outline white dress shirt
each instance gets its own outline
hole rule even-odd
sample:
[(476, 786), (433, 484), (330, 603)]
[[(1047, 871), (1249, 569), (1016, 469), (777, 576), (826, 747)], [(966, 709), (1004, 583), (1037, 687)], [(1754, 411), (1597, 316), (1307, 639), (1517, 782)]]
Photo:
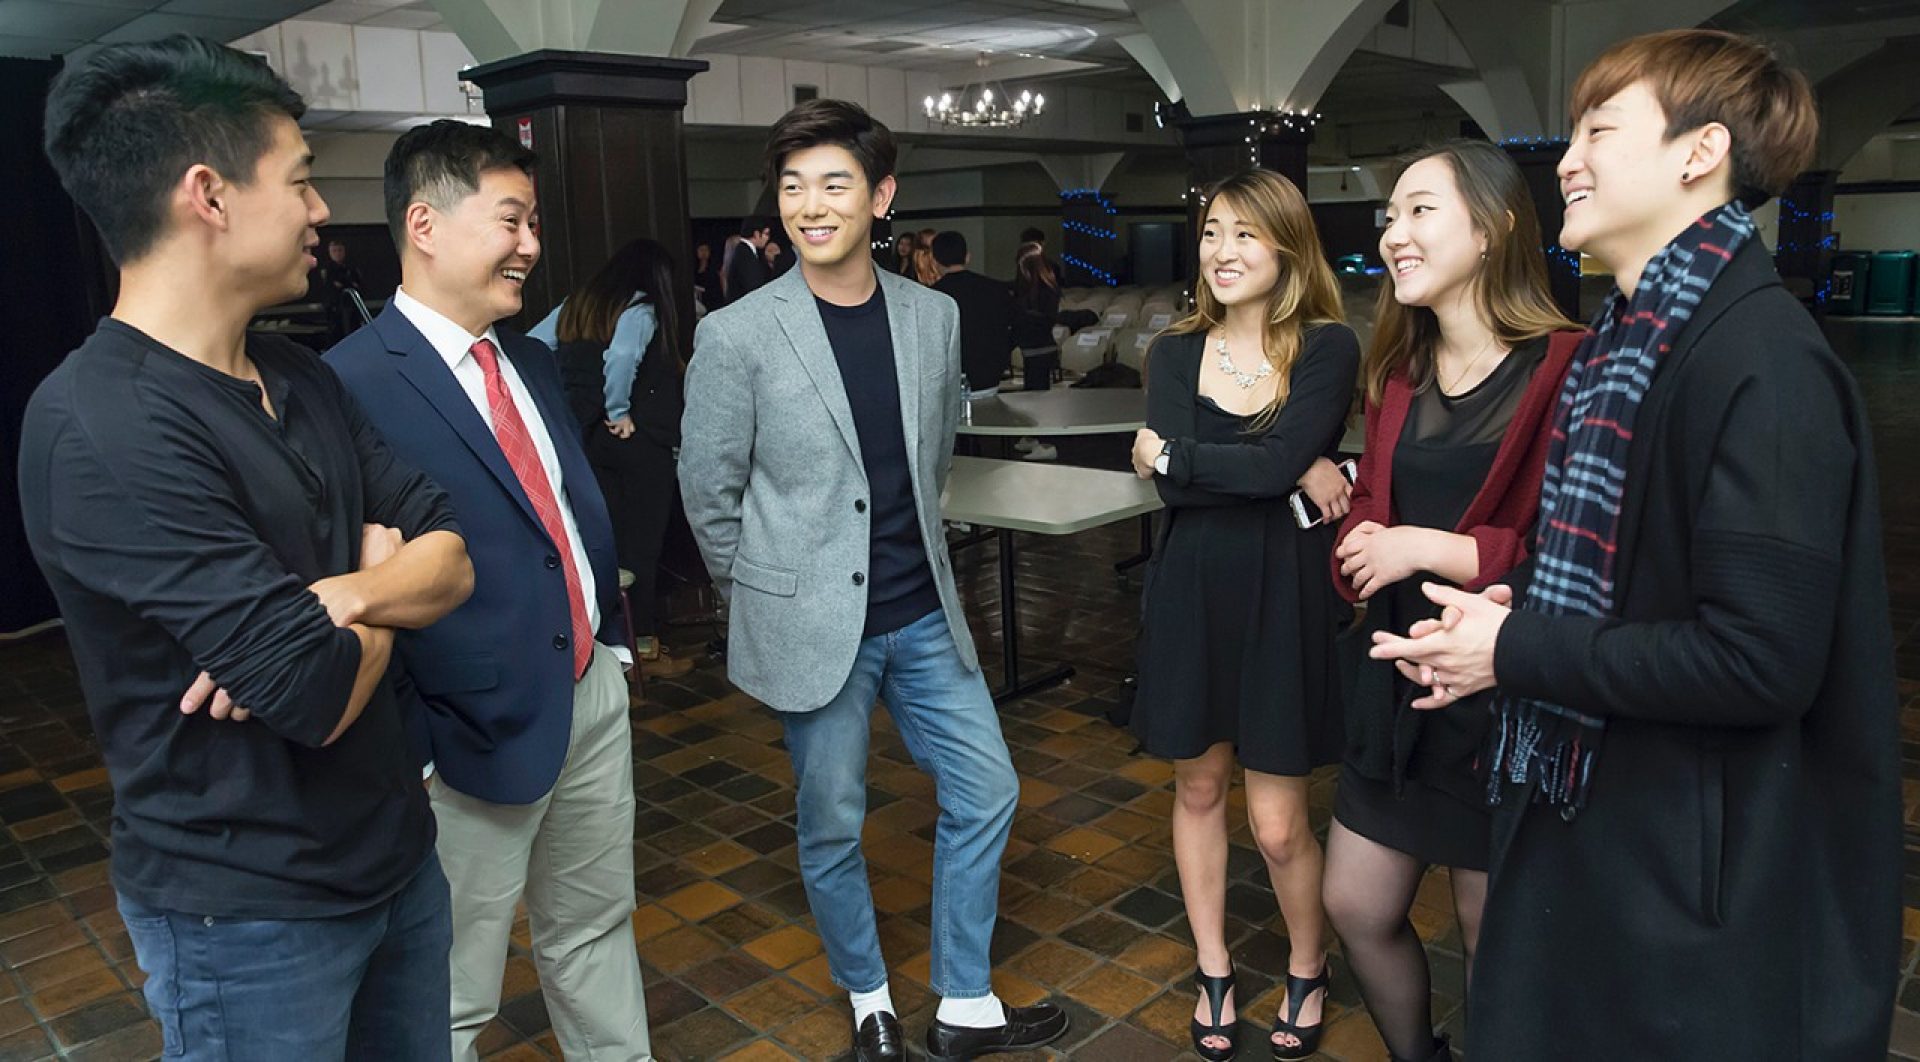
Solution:
[(529, 432), (559, 508), (570, 554), (581, 585), (590, 630), (599, 631), (600, 620), (595, 581), (565, 488), (564, 477), (551, 436), (538, 407), (490, 326), (484, 336), (469, 335), (462, 327), (409, 295), (404, 289), (397, 289), (391, 302), (426, 339), (445, 362), (490, 431), (494, 427), (482, 369), (469, 351), (482, 337), (491, 342), (499, 353), (498, 365), (514, 403)]

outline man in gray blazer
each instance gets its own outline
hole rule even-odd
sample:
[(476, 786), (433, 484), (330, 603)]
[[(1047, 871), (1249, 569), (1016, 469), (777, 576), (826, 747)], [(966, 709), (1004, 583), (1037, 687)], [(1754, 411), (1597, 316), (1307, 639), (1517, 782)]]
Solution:
[(1064, 1033), (1067, 1016), (1053, 1004), (1008, 1008), (991, 993), (988, 953), (996, 912), (1000, 865), (1019, 789), (957, 595), (942, 529), (939, 500), (949, 466), (958, 412), (959, 348), (957, 310), (951, 299), (874, 267), (869, 253), (872, 221), (885, 215), (895, 192), (895, 143), (886, 127), (849, 102), (819, 100), (801, 104), (774, 125), (767, 149), (768, 174), (800, 266), (701, 322), (687, 379), (680, 475), (688, 517), (716, 585), (730, 600), (729, 675), (736, 685), (779, 711), (797, 782), (799, 860), (834, 982), (850, 991), (858, 1059), (904, 1059), (904, 1043), (892, 1006), (861, 847), (870, 720), (876, 697), (883, 699), (914, 759), (934, 775), (941, 811), (935, 840), (931, 976), (942, 1001), (926, 1042), (933, 1059), (1033, 1048)]

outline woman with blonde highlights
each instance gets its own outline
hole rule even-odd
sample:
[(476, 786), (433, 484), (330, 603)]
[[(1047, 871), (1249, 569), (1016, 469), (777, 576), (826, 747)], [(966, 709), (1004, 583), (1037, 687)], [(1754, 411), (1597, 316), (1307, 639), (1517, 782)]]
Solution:
[[(1424, 577), (1475, 590), (1498, 582), (1525, 559), (1550, 435), (1550, 415), (1574, 348), (1583, 334), (1556, 309), (1549, 294), (1535, 210), (1520, 171), (1505, 152), (1484, 141), (1455, 141), (1423, 150), (1406, 160), (1389, 201), (1378, 251), (1390, 271), (1364, 373), (1368, 391), (1367, 445), (1334, 561), (1336, 585), (1349, 600), (1368, 602), (1366, 629), (1401, 632), (1438, 611), (1418, 589)], [(1487, 732), (1485, 710), (1429, 714), (1410, 707), (1419, 689), (1384, 661), (1361, 661), (1344, 703), (1348, 740), (1328, 842), (1326, 904), (1371, 1015), (1393, 1060), (1444, 1062), (1448, 1049), (1432, 1025), (1429, 959), (1409, 919), (1414, 897), (1429, 865), (1447, 866), (1466, 966), (1470, 972), (1479, 933), (1489, 853), (1489, 816), (1473, 765)]]
[(1228, 843), (1227, 795), (1236, 761), (1244, 768), (1249, 821), (1272, 882), (1291, 944), (1286, 993), (1270, 1044), (1275, 1058), (1296, 1059), (1314, 1054), (1320, 1038), (1327, 980), (1327, 931), (1320, 890), (1322, 857), (1307, 818), (1307, 774), (1339, 757), (1342, 736), (1332, 662), (1334, 632), (1350, 613), (1326, 578), (1333, 537), (1326, 522), (1305, 531), (1296, 525), (1287, 497), (1303, 485), (1330, 520), (1346, 512), (1347, 484), (1332, 463), (1352, 398), (1359, 360), (1357, 339), (1341, 321), (1340, 294), (1304, 199), (1293, 184), (1270, 170), (1250, 170), (1210, 188), (1198, 256), (1203, 277), (1195, 311), (1155, 341), (1147, 358), (1148, 426), (1138, 432), (1132, 456), (1136, 474), (1153, 480), (1168, 510), (1146, 579), (1133, 729), (1149, 753), (1175, 760), (1174, 851), (1198, 960), (1194, 1048), (1206, 1060), (1231, 1058), (1236, 1048), (1234, 978), (1224, 930)]

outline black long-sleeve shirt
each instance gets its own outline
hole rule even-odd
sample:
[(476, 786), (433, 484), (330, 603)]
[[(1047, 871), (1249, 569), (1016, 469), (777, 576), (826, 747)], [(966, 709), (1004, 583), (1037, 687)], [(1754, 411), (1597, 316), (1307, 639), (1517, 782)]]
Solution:
[[(357, 569), (363, 520), (394, 526), (408, 537), (456, 528), (446, 497), (431, 481), (396, 460), (324, 363), (286, 340), (251, 335), (246, 344), (277, 416), (262, 409), (259, 388), (185, 357), (121, 322), (108, 319), (37, 388), (25, 415), (20, 463), (21, 500), (29, 543), (59, 602), (85, 697), (114, 791), (112, 879), (117, 890), (144, 904), (174, 911), (260, 918), (322, 917), (366, 908), (404, 885), (432, 849), (434, 826), (387, 679), (339, 741), (322, 748), (348, 704), (361, 657), (357, 635), (332, 623), (309, 584)], [(253, 715), (243, 723), (181, 713), (181, 697), (202, 669)]]

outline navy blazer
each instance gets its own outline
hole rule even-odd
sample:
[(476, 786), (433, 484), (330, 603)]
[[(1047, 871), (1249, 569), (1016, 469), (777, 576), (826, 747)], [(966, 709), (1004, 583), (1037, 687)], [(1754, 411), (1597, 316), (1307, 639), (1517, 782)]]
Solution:
[[(394, 451), (445, 489), (462, 528), (475, 573), (474, 593), (463, 605), (424, 631), (400, 631), (395, 645), (407, 679), (400, 687), (414, 753), (457, 791), (497, 804), (531, 804), (553, 788), (569, 746), (574, 689), (569, 608), (558, 549), (548, 536), (493, 435), (441, 356), (403, 314), (390, 304), (373, 323), (357, 330), (324, 356)], [(608, 511), (583, 449), (553, 356), (541, 343), (497, 328), (502, 355), (515, 366), (548, 429), (563, 473), (564, 487), (595, 581), (602, 619), (599, 641), (624, 646), (612, 528)]]

